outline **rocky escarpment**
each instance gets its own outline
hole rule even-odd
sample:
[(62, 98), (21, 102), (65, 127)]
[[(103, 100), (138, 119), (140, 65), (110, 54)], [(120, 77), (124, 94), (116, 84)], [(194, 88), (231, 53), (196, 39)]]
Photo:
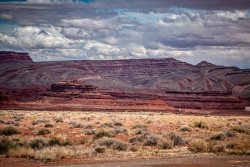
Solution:
[(59, 104), (78, 104), (79, 106), (100, 104), (104, 107), (111, 106), (133, 106), (135, 103), (137, 108), (144, 106), (146, 108), (151, 105), (165, 108), (170, 106), (178, 108), (196, 108), (243, 109), (246, 105), (250, 105), (249, 100), (250, 70), (244, 70), (234, 67), (217, 66), (207, 62), (202, 62), (196, 65), (193, 65), (170, 58), (160, 59), (115, 60), (105, 61), (92, 61), (88, 60), (84, 61), (46, 62), (32, 62), (31, 58), (22, 54), (10, 52), (1, 52), (0, 63), (0, 89), (4, 92), (2, 96), (9, 101), (13, 99), (18, 102), (39, 100)]
[(0, 51), (0, 62), (15, 62), (19, 61), (24, 62), (33, 62), (29, 55), (27, 54), (29, 53), (20, 53), (12, 52)]

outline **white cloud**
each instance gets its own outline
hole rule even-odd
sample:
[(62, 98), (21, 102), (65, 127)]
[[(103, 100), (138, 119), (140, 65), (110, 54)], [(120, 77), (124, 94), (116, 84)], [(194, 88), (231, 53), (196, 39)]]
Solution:
[(9, 36), (2, 34), (0, 34), (1, 37), (0, 40), (3, 43), (17, 47), (24, 48), (65, 48), (70, 47), (71, 43), (71, 41), (61, 35), (60, 35), (53, 33), (54, 34), (37, 27), (27, 26), (25, 27), (16, 27), (14, 31), (14, 36)]
[(1, 14), (0, 15), (0, 19), (3, 19), (10, 20), (14, 17), (10, 14), (3, 13)]

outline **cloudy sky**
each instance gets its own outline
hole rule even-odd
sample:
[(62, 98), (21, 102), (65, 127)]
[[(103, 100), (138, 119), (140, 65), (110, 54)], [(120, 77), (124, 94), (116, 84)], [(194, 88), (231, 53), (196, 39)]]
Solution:
[(93, 60), (100, 59), (104, 60), (113, 59), (164, 58), (171, 57), (194, 64), (204, 60), (220, 65), (231, 65), (243, 68), (250, 68), (250, 0), (130, 0), (18, 0), (2, 0), (0, 3), (0, 50), (11, 50), (28, 52), (32, 57), (34, 61), (81, 60), (89, 59)]

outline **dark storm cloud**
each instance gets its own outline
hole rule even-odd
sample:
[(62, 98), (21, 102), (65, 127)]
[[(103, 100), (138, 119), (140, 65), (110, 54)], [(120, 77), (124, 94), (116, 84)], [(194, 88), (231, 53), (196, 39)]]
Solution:
[(217, 56), (226, 63), (237, 62), (238, 66), (250, 67), (250, 0), (212, 0), (208, 1), (202, 0), (92, 0), (88, 1), (68, 0), (29, 0), (25, 2), (8, 2), (0, 3), (0, 50), (20, 50), (29, 52), (35, 61), (54, 60), (81, 59), (113, 59), (136, 58), (169, 57), (182, 58), (194, 63), (202, 57), (208, 60), (212, 60)]

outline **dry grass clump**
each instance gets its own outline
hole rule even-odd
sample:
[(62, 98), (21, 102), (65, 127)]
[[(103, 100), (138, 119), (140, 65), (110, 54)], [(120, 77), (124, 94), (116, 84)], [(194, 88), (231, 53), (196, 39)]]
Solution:
[(169, 149), (173, 148), (174, 144), (174, 143), (171, 139), (167, 138), (163, 138), (162, 136), (154, 134), (150, 134), (148, 133), (146, 134), (138, 135), (129, 139), (129, 143), (133, 144), (134, 146), (136, 145), (140, 145), (153, 147), (157, 147), (161, 149)]
[(232, 127), (232, 129), (231, 130), (239, 133), (243, 133), (250, 134), (250, 129), (241, 125), (237, 126)]
[(73, 127), (71, 128), (82, 128), (83, 126), (79, 123), (73, 122), (68, 123)]
[(97, 132), (94, 137), (96, 139), (98, 139), (104, 137), (114, 137), (114, 135), (110, 132), (102, 130), (98, 132)]
[(16, 147), (16, 143), (12, 141), (5, 139), (1, 139), (0, 142), (0, 155), (4, 155), (7, 154), (9, 149)]
[(103, 147), (96, 147), (95, 150), (95, 152), (100, 153), (104, 153), (106, 149)]
[(113, 148), (111, 149), (119, 151), (123, 151), (127, 150), (127, 144), (122, 142), (115, 139), (108, 138), (104, 137), (105, 138), (100, 139), (98, 142), (100, 146), (106, 146), (108, 148)]
[(122, 127), (115, 127), (114, 132), (116, 134), (123, 134), (127, 135), (128, 133), (127, 129)]
[(53, 120), (57, 123), (63, 123), (64, 122), (62, 117), (58, 117)]
[(47, 144), (44, 140), (40, 139), (34, 139), (36, 140), (32, 140), (29, 144), (30, 147), (34, 149), (40, 149), (46, 146)]
[(70, 157), (74, 155), (74, 152), (66, 147), (55, 146), (53, 147), (47, 147), (40, 150), (35, 151), (34, 155), (34, 159), (46, 161), (49, 161), (61, 159), (66, 157)]
[(192, 152), (196, 153), (207, 152), (207, 146), (208, 148), (207, 143), (207, 142), (202, 139), (193, 139), (195, 140), (191, 140), (188, 145), (188, 149)]
[(185, 146), (187, 142), (180, 136), (173, 132), (171, 132), (165, 135), (162, 135), (166, 138), (168, 138), (172, 141), (173, 141), (174, 146)]
[(48, 129), (43, 128), (45, 129), (40, 129), (37, 134), (38, 135), (44, 135), (51, 134), (51, 131)]
[(34, 156), (35, 151), (31, 147), (25, 146), (16, 146), (18, 147), (10, 148), (8, 151), (7, 155), (11, 157), (26, 158), (33, 158)]
[(87, 129), (89, 130), (85, 130), (84, 134), (85, 132), (85, 135), (95, 135), (96, 133), (96, 131), (91, 129)]
[(207, 146), (207, 151), (213, 153), (217, 154), (222, 153), (226, 152), (225, 151), (225, 146), (223, 144), (215, 142), (209, 142)]
[(60, 146), (62, 145), (62, 144), (60, 140), (56, 138), (53, 138), (49, 140), (48, 143), (49, 146), (57, 146), (55, 145)]
[(235, 141), (233, 142), (227, 143), (226, 146), (226, 153), (230, 154), (239, 155), (250, 155), (250, 144), (249, 142), (243, 143), (244, 142), (240, 143)]
[(49, 123), (48, 123), (43, 126), (46, 128), (53, 128), (55, 126), (53, 124)]
[(208, 129), (208, 126), (206, 122), (202, 121), (195, 121), (193, 124), (194, 127), (204, 129)]
[(226, 131), (225, 134), (227, 137), (236, 137), (236, 133), (233, 131)]
[(210, 137), (211, 140), (215, 140), (224, 141), (226, 137), (223, 133), (218, 133), (220, 134), (216, 134)]
[(185, 132), (189, 132), (193, 130), (191, 128), (187, 126), (184, 126), (180, 128), (180, 131)]
[(10, 126), (6, 126), (8, 127), (5, 127), (1, 129), (0, 130), (0, 135), (10, 136), (13, 135), (21, 133), (19, 131), (19, 130), (14, 127)]

